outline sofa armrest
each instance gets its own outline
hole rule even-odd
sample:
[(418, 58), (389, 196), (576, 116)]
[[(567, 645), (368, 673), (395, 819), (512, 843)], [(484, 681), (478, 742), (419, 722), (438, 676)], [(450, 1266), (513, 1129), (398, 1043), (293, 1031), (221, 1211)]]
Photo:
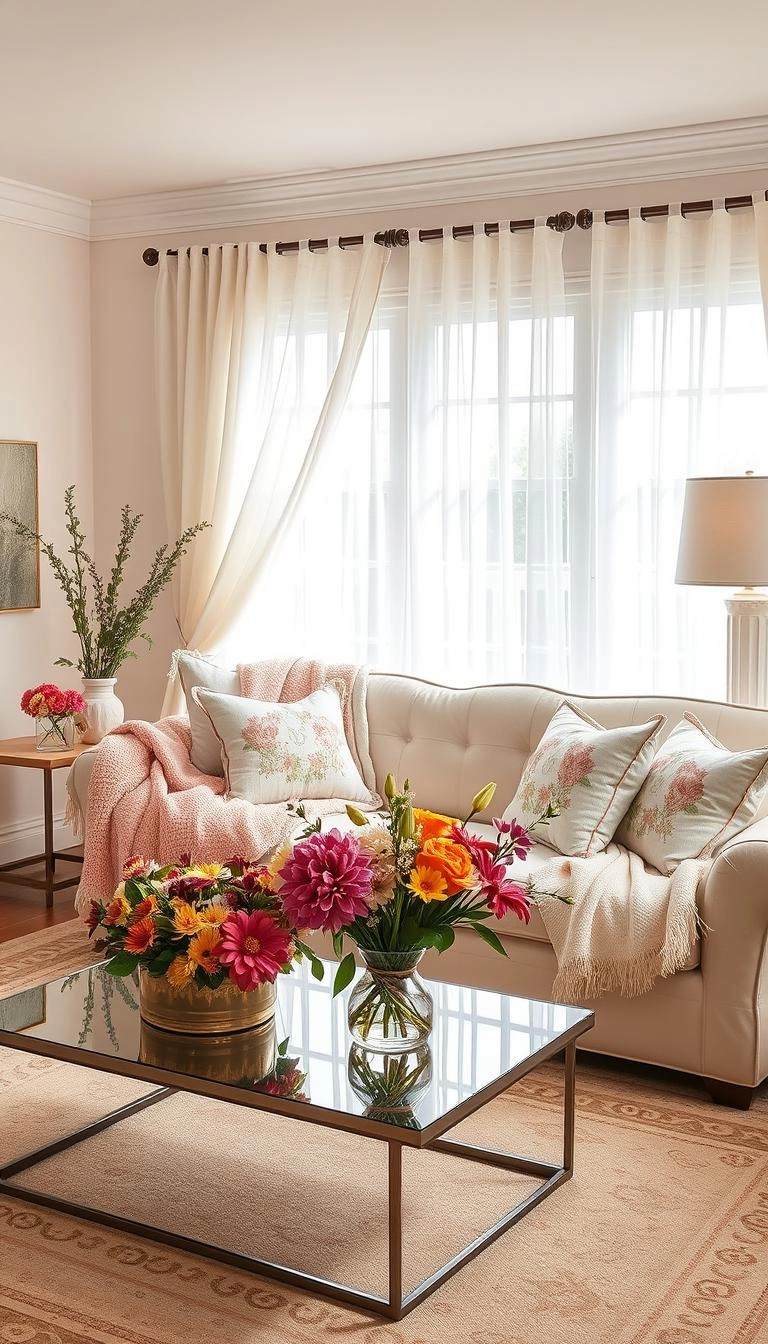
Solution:
[(87, 817), (88, 786), (98, 746), (94, 746), (79, 755), (74, 761), (67, 775), (66, 786), (68, 798), (67, 809), (67, 818), (75, 831), (84, 843)]
[(701, 916), (709, 931), (702, 938), (701, 969), (704, 980), (704, 1008), (702, 1026), (702, 1071), (706, 1076), (755, 1086), (768, 1072), (768, 817), (754, 823), (726, 845), (717, 856), (708, 875), (699, 902)]

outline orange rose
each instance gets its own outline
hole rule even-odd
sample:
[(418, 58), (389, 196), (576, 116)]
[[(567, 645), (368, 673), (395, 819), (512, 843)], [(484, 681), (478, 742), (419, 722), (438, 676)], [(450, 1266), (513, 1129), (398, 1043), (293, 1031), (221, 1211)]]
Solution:
[(458, 823), (458, 819), (426, 810), (413, 808), (415, 824), (421, 829), (422, 844), (426, 841), (433, 838), (450, 835), (452, 826)]
[(472, 884), (473, 868), (470, 852), (462, 845), (444, 834), (424, 840), (416, 861), (417, 865), (423, 864), (431, 866), (444, 876), (448, 895), (453, 895)]

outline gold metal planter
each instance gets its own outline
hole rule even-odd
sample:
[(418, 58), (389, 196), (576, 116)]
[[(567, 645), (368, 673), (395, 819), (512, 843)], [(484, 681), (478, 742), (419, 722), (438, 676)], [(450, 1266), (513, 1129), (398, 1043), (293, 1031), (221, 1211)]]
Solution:
[(140, 1012), (144, 1021), (169, 1032), (177, 1032), (188, 1036), (199, 1034), (222, 1035), (244, 1031), (267, 1022), (274, 1018), (276, 999), (276, 986), (268, 982), (251, 991), (243, 992), (229, 978), (216, 990), (198, 988), (194, 982), (180, 989), (174, 988), (165, 977), (153, 977), (140, 968)]
[(242, 1031), (218, 1035), (206, 1033), (188, 1034), (160, 1029), (143, 1020), (141, 1025), (140, 1062), (176, 1072), (236, 1085), (252, 1086), (272, 1073), (277, 1056), (276, 1022), (271, 1018), (266, 1023)]

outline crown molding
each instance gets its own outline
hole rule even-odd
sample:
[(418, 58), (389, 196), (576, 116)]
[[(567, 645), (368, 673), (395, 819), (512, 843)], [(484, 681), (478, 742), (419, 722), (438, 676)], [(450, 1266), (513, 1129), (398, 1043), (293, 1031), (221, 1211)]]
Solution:
[(100, 240), (314, 218), (535, 195), (750, 170), (768, 171), (768, 117), (761, 117), (435, 158), (246, 180), (208, 187), (99, 200), (91, 204), (91, 239)]
[(86, 240), (91, 238), (91, 201), (12, 180), (0, 178), (0, 220), (11, 223)]

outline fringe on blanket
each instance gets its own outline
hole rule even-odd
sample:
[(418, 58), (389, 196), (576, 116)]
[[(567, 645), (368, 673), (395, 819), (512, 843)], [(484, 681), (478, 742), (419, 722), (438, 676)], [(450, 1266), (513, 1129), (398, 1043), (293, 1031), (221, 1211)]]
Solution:
[(667, 927), (664, 946), (626, 962), (599, 960), (587, 956), (577, 958), (559, 968), (552, 987), (553, 1000), (572, 1004), (597, 998), (608, 993), (617, 993), (626, 997), (635, 997), (650, 991), (658, 977), (668, 977), (683, 969), (689, 957), (691, 948), (697, 937), (707, 931), (694, 904), (681, 910)]
[(79, 803), (70, 791), (69, 778), (67, 781), (67, 797), (65, 806), (64, 819), (65, 825), (69, 827), (77, 838), (82, 840), (84, 833), (83, 819)]

